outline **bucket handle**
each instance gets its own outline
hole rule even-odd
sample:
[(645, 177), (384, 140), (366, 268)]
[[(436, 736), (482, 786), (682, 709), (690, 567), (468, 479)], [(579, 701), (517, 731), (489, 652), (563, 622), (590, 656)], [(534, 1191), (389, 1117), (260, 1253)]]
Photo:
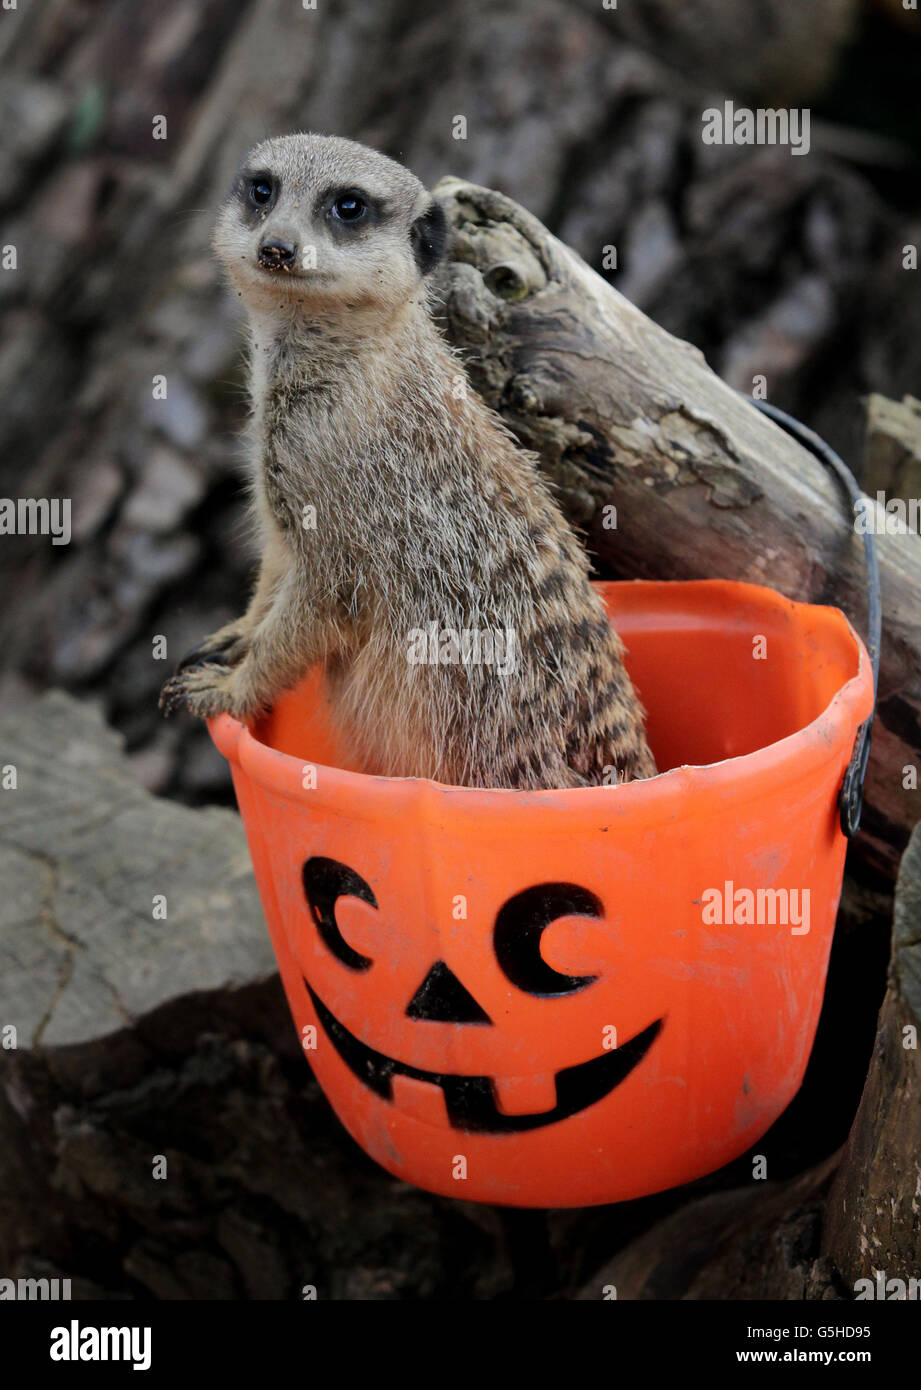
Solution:
[[(869, 759), (872, 725), (876, 710), (881, 640), (881, 599), (878, 554), (873, 533), (867, 529), (863, 536), (867, 577), (868, 611), (867, 619), (868, 635), (867, 645), (873, 674), (874, 702), (870, 715), (857, 731), (854, 749), (844, 777), (838, 800), (841, 828), (846, 838), (853, 838), (859, 827), (863, 802), (863, 787)], [(835, 451), (817, 434), (792, 416), (764, 400), (752, 400), (756, 407), (835, 473), (854, 505), (860, 502), (863, 492), (854, 475)]]

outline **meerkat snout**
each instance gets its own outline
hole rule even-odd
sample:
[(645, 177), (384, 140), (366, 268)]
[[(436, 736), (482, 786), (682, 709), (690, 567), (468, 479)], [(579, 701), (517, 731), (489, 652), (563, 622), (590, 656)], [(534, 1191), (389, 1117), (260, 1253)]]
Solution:
[(213, 246), (250, 310), (290, 315), (300, 309), (329, 317), (366, 309), (385, 319), (423, 294), (423, 282), (442, 254), (446, 234), (444, 213), (412, 173), (385, 156), (338, 137), (299, 135), (272, 139), (257, 147), (245, 162), (218, 217)]
[(297, 246), (290, 242), (275, 239), (263, 241), (260, 245), (258, 251), (258, 258), (260, 265), (269, 270), (287, 269), (294, 264), (297, 254)]

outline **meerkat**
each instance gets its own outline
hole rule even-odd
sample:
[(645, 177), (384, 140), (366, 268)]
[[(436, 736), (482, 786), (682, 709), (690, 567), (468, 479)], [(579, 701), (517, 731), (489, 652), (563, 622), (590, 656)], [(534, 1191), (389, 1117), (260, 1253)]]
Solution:
[(388, 157), (340, 137), (298, 134), (267, 140), (249, 155), (218, 218), (212, 244), (248, 314), (250, 335), (252, 491), (262, 544), (259, 578), (245, 616), (212, 635), (184, 660), (160, 697), (167, 711), (182, 703), (202, 718), (227, 713), (249, 722), (321, 662), (336, 725), (363, 772), (485, 788), (564, 788), (654, 776), (657, 770), (644, 733), (643, 712), (623, 663), (621, 644), (589, 579), (589, 561), (529, 455), (474, 390), (431, 316), (428, 277), (445, 250), (444, 211), (412, 173)]

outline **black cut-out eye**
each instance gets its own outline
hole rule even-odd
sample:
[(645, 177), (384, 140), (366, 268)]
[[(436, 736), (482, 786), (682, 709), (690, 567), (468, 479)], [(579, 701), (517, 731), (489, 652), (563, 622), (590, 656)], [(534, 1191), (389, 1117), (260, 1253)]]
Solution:
[(336, 921), (334, 908), (337, 898), (344, 896), (356, 897), (377, 909), (378, 905), (373, 891), (363, 878), (346, 865), (328, 858), (312, 857), (305, 862), (302, 872), (303, 887), (308, 904), (322, 941), (339, 961), (353, 970), (364, 971), (371, 966), (372, 960), (351, 948), (342, 936)]
[(271, 182), (264, 178), (259, 178), (252, 181), (250, 186), (249, 195), (252, 202), (258, 206), (266, 206), (271, 202), (273, 194), (273, 188)]
[(346, 223), (354, 223), (363, 219), (367, 212), (367, 203), (356, 193), (347, 193), (339, 196), (332, 204), (331, 213), (334, 219)]
[(580, 990), (595, 980), (596, 976), (569, 976), (555, 970), (542, 958), (539, 947), (542, 934), (551, 923), (561, 917), (572, 915), (600, 918), (604, 916), (603, 905), (595, 895), (580, 886), (567, 883), (546, 883), (524, 890), (505, 903), (497, 917), (494, 932), (494, 945), (499, 965), (510, 982), (527, 993), (537, 996), (559, 996)]

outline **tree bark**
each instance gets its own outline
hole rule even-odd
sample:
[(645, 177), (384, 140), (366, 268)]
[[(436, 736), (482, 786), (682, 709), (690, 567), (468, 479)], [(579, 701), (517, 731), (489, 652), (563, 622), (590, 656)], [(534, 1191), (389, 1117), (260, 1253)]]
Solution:
[(921, 1279), (921, 1021), (921, 825), (915, 829), (900, 866), (896, 890), (888, 990), (880, 1014), (876, 1044), (862, 1099), (828, 1202), (823, 1247), (851, 1286), (859, 1278), (872, 1278), (875, 1270), (884, 1270), (888, 1279)]
[[(582, 529), (602, 569), (617, 576), (680, 579), (721, 576), (771, 585), (796, 599), (838, 605), (863, 632), (866, 586), (863, 547), (846, 494), (823, 465), (715, 375), (697, 349), (673, 337), (632, 305), (525, 210), (501, 193), (447, 178), (436, 187), (453, 229), (453, 245), (439, 288), (447, 336), (461, 352), (473, 383), (527, 447), (535, 450), (571, 522)], [(875, 866), (893, 877), (911, 827), (919, 818), (919, 794), (907, 770), (921, 762), (921, 547), (915, 534), (877, 534), (884, 603), (884, 632), (877, 720), (858, 849)], [(606, 529), (605, 519), (614, 505), (617, 529)]]
[(900, 498), (907, 501), (921, 497), (921, 402), (908, 395), (900, 403), (875, 393), (868, 397), (864, 484), (871, 496), (881, 490), (890, 498)]

